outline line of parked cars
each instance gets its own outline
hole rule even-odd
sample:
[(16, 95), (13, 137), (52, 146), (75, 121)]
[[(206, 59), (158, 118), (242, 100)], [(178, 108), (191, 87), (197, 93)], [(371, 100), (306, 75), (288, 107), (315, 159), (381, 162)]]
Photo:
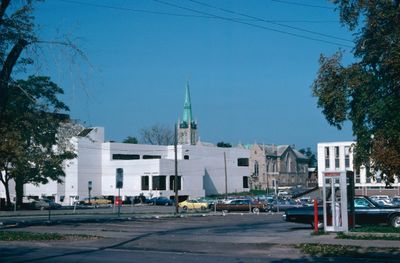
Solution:
[(34, 200), (28, 204), (27, 208), (29, 209), (40, 210), (47, 210), (51, 209), (52, 210), (57, 209), (61, 209), (62, 207), (61, 205), (57, 203), (52, 200), (48, 199), (37, 199), (39, 200)]
[[(376, 198), (364, 196), (356, 196), (354, 200), (355, 218), (355, 225), (377, 225), (382, 224), (391, 225), (392, 227), (399, 228), (400, 226), (400, 206), (388, 205), (376, 201), (375, 202)], [(283, 214), (283, 219), (288, 222), (301, 223), (305, 224), (309, 224), (314, 227), (314, 207), (302, 207), (300, 208), (294, 208), (286, 210), (284, 216)], [(319, 204), (318, 211), (318, 226), (322, 228), (323, 216), (323, 208)]]
[(387, 195), (373, 195), (369, 197), (370, 199), (383, 206), (392, 206), (390, 207), (396, 206), (400, 206), (400, 196), (395, 196), (391, 198)]

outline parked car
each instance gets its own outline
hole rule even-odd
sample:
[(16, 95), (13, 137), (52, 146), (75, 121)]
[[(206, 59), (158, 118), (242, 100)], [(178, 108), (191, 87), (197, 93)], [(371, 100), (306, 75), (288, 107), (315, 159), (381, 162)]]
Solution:
[(275, 212), (285, 211), (286, 210), (292, 208), (302, 207), (305, 206), (301, 203), (298, 203), (294, 201), (289, 199), (290, 200), (276, 200), (270, 203), (269, 206), (269, 210)]
[(146, 203), (146, 199), (145, 196), (141, 195), (138, 196), (128, 197), (123, 201), (123, 204), (141, 204)]
[(392, 202), (394, 206), (400, 206), (400, 196), (395, 196), (392, 198)]
[(86, 198), (82, 201), (79, 203), (86, 205), (108, 205), (112, 203), (112, 201), (101, 196), (94, 196), (96, 197), (91, 197), (89, 202), (89, 198)]
[[(371, 225), (386, 224), (398, 228), (400, 227), (400, 208), (382, 206), (365, 196), (358, 196), (354, 198), (355, 216), (355, 225)], [(312, 227), (314, 223), (314, 207), (302, 207), (300, 208), (294, 208), (286, 210), (283, 218), (285, 221), (299, 223), (310, 224)], [(323, 222), (323, 208), (319, 206), (318, 211), (318, 218), (319, 222)]]
[(205, 210), (207, 209), (209, 205), (207, 202), (203, 202), (196, 200), (189, 200), (189, 199), (179, 203), (179, 207), (186, 211), (186, 210), (190, 209), (201, 210)]
[(212, 205), (211, 209), (215, 209), (217, 211), (223, 211), (227, 212), (234, 211), (250, 211), (254, 213), (257, 213), (261, 211), (265, 211), (267, 210), (267, 206), (263, 203), (255, 203), (248, 199), (233, 199), (223, 203), (217, 203), (213, 205)]
[(172, 206), (175, 203), (172, 200), (166, 197), (152, 197), (154, 198), (146, 199), (146, 202), (147, 204), (158, 205)]
[(371, 200), (376, 202), (380, 205), (387, 206), (394, 206), (392, 202), (392, 201), (389, 196), (385, 195), (372, 195), (374, 196), (370, 196), (370, 198)]
[(59, 204), (54, 202), (54, 201), (47, 199), (38, 199), (40, 200), (36, 200), (32, 202), (31, 201), (30, 207), (33, 209), (45, 210), (54, 209), (59, 209), (63, 207)]

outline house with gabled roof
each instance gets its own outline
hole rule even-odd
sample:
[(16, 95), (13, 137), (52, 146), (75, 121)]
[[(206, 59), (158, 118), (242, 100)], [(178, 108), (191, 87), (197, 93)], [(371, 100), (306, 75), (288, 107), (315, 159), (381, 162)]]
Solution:
[(280, 187), (286, 187), (305, 186), (308, 174), (308, 158), (295, 149), (294, 146), (288, 145), (258, 144), (255, 144), (249, 147), (250, 151), (250, 162), (249, 166), (250, 170), (251, 180), (250, 179), (252, 189), (277, 189)]

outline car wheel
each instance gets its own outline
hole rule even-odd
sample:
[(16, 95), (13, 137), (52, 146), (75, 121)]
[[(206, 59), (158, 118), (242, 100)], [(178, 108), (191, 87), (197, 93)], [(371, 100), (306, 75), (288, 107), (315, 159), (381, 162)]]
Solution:
[(205, 206), (201, 206), (201, 210), (203, 211), (207, 209), (206, 208)]
[(390, 223), (392, 227), (399, 228), (400, 226), (400, 215), (394, 215), (391, 219)]
[(259, 208), (256, 207), (252, 209), (252, 212), (255, 213), (259, 213), (260, 212)]
[(187, 206), (183, 206), (182, 210), (183, 209), (185, 211), (187, 211), (188, 207)]

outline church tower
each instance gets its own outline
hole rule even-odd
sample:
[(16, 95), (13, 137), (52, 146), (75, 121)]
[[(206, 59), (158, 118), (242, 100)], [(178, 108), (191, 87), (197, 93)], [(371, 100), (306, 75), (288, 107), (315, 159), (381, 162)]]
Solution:
[(192, 114), (191, 101), (190, 97), (189, 84), (187, 83), (186, 87), (186, 91), (184, 105), (183, 117), (181, 121), (179, 122), (178, 127), (178, 144), (185, 144), (194, 145), (198, 142), (197, 124), (193, 119)]

